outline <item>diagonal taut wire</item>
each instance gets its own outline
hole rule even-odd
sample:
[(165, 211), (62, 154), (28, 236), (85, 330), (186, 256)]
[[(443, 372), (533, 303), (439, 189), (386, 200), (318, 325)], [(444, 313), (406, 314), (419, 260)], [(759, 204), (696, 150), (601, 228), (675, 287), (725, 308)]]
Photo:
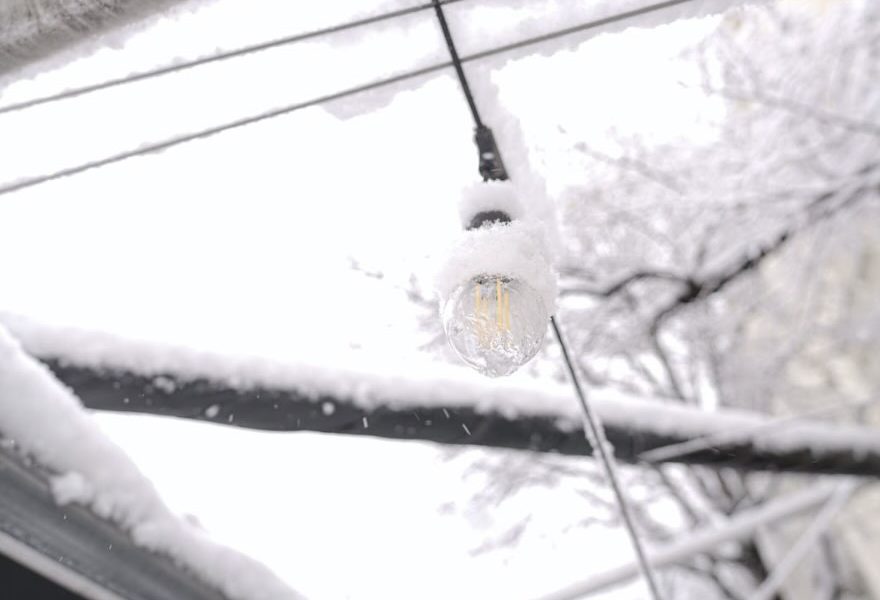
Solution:
[(617, 476), (613, 450), (606, 438), (601, 421), (592, 409), (581, 386), (577, 373), (557, 321), (553, 315), (550, 320), (553, 331), (561, 349), (563, 357), (584, 416), (584, 430), (586, 437), (603, 464), (606, 476), (615, 496), (621, 516), (635, 552), (641, 573), (644, 578), (654, 600), (663, 600), (656, 578), (636, 529), (628, 501)]

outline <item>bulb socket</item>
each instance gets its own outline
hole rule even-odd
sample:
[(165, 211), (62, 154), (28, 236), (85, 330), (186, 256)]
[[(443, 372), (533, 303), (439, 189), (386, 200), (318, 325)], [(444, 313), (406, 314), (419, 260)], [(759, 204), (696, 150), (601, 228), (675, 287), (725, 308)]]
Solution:
[(506, 224), (512, 222), (512, 219), (508, 213), (500, 210), (490, 210), (479, 212), (473, 216), (468, 225), (466, 230), (471, 230), (478, 229), (485, 226), (490, 226), (499, 223)]
[(503, 181), (509, 179), (505, 166), (503, 162), (492, 130), (488, 127), (482, 124), (476, 127), (474, 139), (478, 149), (479, 165), (479, 171), (484, 181), (495, 180)]

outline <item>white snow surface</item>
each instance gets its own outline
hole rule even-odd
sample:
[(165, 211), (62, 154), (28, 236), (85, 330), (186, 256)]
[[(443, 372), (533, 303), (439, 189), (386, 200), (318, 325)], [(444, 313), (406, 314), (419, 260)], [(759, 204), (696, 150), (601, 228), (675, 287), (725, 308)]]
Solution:
[(554, 312), (557, 293), (556, 276), (548, 257), (545, 232), (539, 223), (517, 220), (510, 223), (497, 223), (462, 232), (446, 253), (444, 259), (435, 276), (435, 284), (439, 297), (444, 300), (460, 285), (479, 275), (504, 275), (527, 282), (539, 293), (548, 312), (547, 319)]
[[(580, 429), (581, 417), (570, 386), (519, 374), (500, 380), (489, 380), (465, 368), (414, 357), (393, 362), (371, 360), (368, 352), (352, 352), (346, 356), (339, 355), (336, 364), (285, 361), (215, 352), (121, 338), (115, 335), (79, 329), (47, 326), (28, 319), (0, 313), (0, 319), (19, 340), (27, 351), (42, 358), (53, 358), (76, 366), (127, 370), (144, 376), (173, 376), (182, 380), (205, 378), (244, 390), (261, 387), (292, 390), (314, 398), (328, 395), (348, 400), (361, 407), (388, 406), (398, 408), (441, 407), (470, 407), (482, 412), (494, 412), (507, 416), (541, 416), (556, 419), (561, 428)], [(594, 389), (589, 391), (594, 406), (604, 424), (690, 438), (723, 434), (725, 442), (749, 441), (759, 448), (778, 450), (807, 446), (819, 450), (850, 451), (854, 448), (880, 453), (880, 438), (870, 429), (804, 421), (787, 423), (777, 428), (767, 425), (765, 417), (744, 411), (728, 409), (710, 413), (683, 405), (630, 396), (616, 390)]]
[(280, 580), (265, 566), (213, 541), (202, 531), (176, 515), (164, 504), (152, 484), (122, 450), (109, 440), (71, 392), (56, 380), (46, 368), (23, 352), (19, 344), (0, 325), (0, 435), (15, 442), (20, 449), (60, 475), (51, 482), (53, 493), (60, 504), (75, 502), (89, 506), (95, 513), (122, 526), (138, 545), (166, 554), (233, 599), (248, 600), (296, 600), (304, 598)]

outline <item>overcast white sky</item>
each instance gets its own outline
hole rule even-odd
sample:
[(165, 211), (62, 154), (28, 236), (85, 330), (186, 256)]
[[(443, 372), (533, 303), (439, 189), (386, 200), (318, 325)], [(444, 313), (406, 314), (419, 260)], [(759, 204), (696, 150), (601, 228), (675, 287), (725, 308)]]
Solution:
[[(393, 354), (412, 352), (415, 322), (405, 296), (387, 283), (404, 283), (413, 272), (429, 285), (429, 257), (457, 232), (456, 200), (460, 190), (477, 179), (469, 116), (451, 73), (416, 82), (408, 90), (300, 112), (143, 158), (139, 158), (4, 197), (0, 202), (2, 295), (0, 309), (70, 324), (195, 345), (294, 356), (355, 345)], [(429, 11), (379, 29), (259, 54), (112, 91), (0, 117), (0, 181), (10, 181), (215, 124), (445, 58), (445, 50)], [(505, 102), (524, 126), (534, 155), (552, 191), (585, 176), (570, 151), (571, 139), (588, 139), (594, 147), (615, 151), (606, 132), (638, 132), (656, 141), (711, 132), (694, 121), (694, 114), (707, 114), (704, 98), (677, 85), (694, 70), (670, 58), (706, 31), (712, 19), (600, 37), (577, 49), (516, 61), (493, 73)], [(158, 21), (121, 43), (6, 88), (1, 99), (8, 102), (188, 57), (290, 33), (289, 22), (302, 30), (385, 9), (391, 2), (341, 3), (319, 9), (263, 0), (259, 6), (218, 0)], [(450, 13), (464, 50), (484, 44), (478, 26), (488, 22), (499, 41), (552, 28), (568, 14), (550, 1), (542, 12), (465, 3)], [(383, 284), (350, 272), (348, 256), (388, 276)]]
[[(44, 321), (217, 350), (287, 359), (333, 357), (354, 346), (389, 360), (412, 353), (419, 338), (414, 313), (403, 293), (393, 287), (415, 273), (427, 284), (427, 260), (457, 231), (457, 193), (477, 178), (469, 115), (452, 73), (443, 73), (401, 91), (305, 111), (0, 198), (0, 310)], [(110, 436), (132, 454), (173, 506), (193, 513), (220, 538), (264, 560), (296, 586), (323, 598), (418, 598), (525, 598), (629, 555), (623, 531), (582, 531), (565, 537), (529, 540), (518, 555), (490, 554), (475, 560), (467, 554), (489, 527), (457, 515), (437, 515), (441, 505), (465, 496), (473, 483), (462, 480), (463, 464), (441, 462), (443, 452), (428, 445), (308, 435), (277, 435), (106, 414), (98, 419)], [(348, 86), (447, 57), (431, 14), (426, 12), (376, 31), (274, 51), (96, 95), (0, 117), (0, 184)], [(637, 132), (656, 142), (687, 136), (697, 141), (712, 135), (711, 120), (695, 123), (694, 114), (712, 115), (705, 98), (677, 84), (696, 73), (673, 57), (712, 27), (712, 18), (605, 36), (511, 63), (493, 74), (509, 109), (515, 110), (551, 192), (587, 176), (567, 151), (572, 138), (588, 139), (597, 147), (614, 152), (608, 131)], [(118, 44), (7, 87), (0, 98), (5, 103), (245, 43), (304, 30), (385, 9), (398, 2), (295, 3), (218, 0), (199, 4), (116, 39)], [(462, 6), (450, 11), (464, 51), (552, 27), (578, 16), (551, 0), (530, 7)], [(531, 501), (548, 531), (582, 511), (581, 498), (550, 494)], [(350, 256), (388, 276), (379, 282), (349, 270)], [(637, 587), (615, 598), (639, 597)]]

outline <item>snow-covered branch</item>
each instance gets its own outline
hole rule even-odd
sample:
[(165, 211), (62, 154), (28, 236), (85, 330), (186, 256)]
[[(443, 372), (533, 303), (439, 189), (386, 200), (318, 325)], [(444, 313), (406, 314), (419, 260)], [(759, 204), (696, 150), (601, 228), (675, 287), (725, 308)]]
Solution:
[[(650, 552), (650, 562), (657, 568), (678, 564), (700, 554), (716, 552), (723, 543), (745, 539), (751, 536), (763, 525), (782, 519), (789, 518), (818, 506), (827, 501), (837, 488), (826, 485), (812, 488), (772, 501), (762, 506), (742, 512), (721, 526), (696, 532), (692, 535)], [(635, 563), (628, 563), (593, 576), (583, 581), (568, 586), (544, 597), (540, 600), (579, 600), (589, 595), (630, 580), (638, 576), (638, 569)]]

